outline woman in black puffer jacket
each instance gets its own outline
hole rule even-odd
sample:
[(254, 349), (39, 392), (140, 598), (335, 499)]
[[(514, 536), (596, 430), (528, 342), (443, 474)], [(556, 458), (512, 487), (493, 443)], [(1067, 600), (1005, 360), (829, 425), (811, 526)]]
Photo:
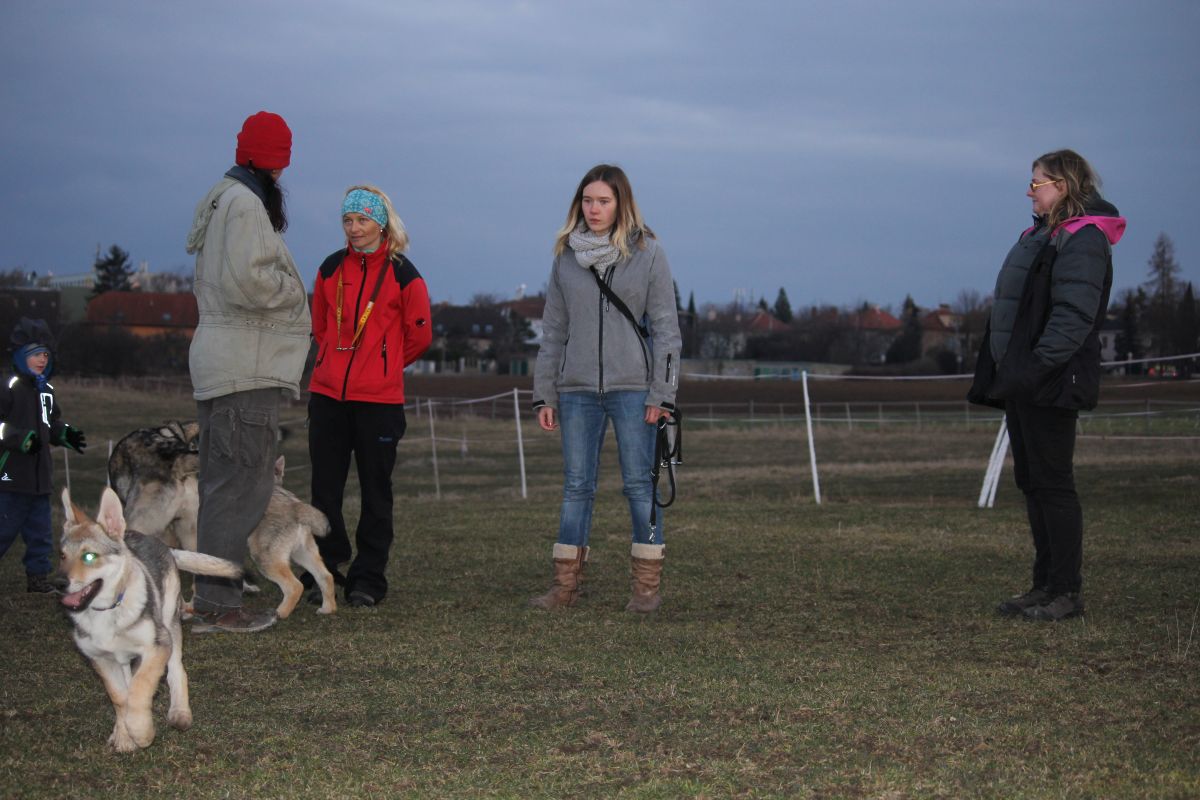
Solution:
[(967, 399), (1004, 409), (1012, 446), (1016, 484), (1024, 492), (1035, 552), (1031, 589), (1001, 603), (996, 610), (1003, 615), (1055, 621), (1083, 614), (1082, 583), (1082, 512), (1074, 483), (1073, 458), (1078, 411), (1096, 407), (1100, 376), (1099, 329), (1103, 323), (1112, 282), (1111, 246), (1121, 239), (1126, 224), (1115, 207), (1100, 197), (1098, 177), (1085, 159), (1072, 150), (1058, 150), (1035, 159), (1027, 196), (1032, 199), (1035, 224), (1023, 232), (1008, 254), (998, 276), (988, 330), (981, 347), (973, 385)]

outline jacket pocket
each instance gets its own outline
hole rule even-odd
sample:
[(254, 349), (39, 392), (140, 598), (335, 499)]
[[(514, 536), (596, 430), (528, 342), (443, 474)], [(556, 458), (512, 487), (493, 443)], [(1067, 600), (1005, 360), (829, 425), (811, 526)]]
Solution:
[(388, 355), (387, 340), (385, 336), (382, 342), (382, 348), (381, 353), (383, 368), (383, 373), (385, 377), (388, 375)]

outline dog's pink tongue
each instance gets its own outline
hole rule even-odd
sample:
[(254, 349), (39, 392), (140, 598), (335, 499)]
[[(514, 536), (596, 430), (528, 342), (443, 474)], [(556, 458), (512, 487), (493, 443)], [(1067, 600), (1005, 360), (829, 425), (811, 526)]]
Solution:
[(83, 598), (88, 588), (86, 585), (83, 589), (63, 596), (59, 602), (69, 609), (78, 609), (83, 602)]

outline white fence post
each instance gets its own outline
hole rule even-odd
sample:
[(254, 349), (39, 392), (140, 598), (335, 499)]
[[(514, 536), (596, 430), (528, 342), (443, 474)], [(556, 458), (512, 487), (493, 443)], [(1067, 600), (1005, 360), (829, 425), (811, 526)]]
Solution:
[(520, 418), (519, 393), (518, 389), (514, 386), (513, 391), (514, 415), (516, 427), (521, 485), (521, 495), (523, 499), (527, 499), (527, 488), (526, 477), (525, 456), (523, 446), (523, 437)]
[(434, 416), (432, 399), (429, 399), (427, 408), (429, 423), (431, 443), (433, 473), (435, 484), (435, 492), (436, 498), (440, 500), (440, 480), (438, 464)]
[(806, 421), (814, 496), (816, 504), (821, 504), (821, 498), (813, 432), (812, 418), (810, 410), (810, 402), (808, 388), (808, 373), (805, 369), (802, 373), (802, 379)]
[(1009, 445), (1009, 438), (1006, 422), (1006, 418), (1002, 417), (1000, 425), (986, 471), (977, 506), (981, 508), (992, 508), (993, 506), (1005, 456)]

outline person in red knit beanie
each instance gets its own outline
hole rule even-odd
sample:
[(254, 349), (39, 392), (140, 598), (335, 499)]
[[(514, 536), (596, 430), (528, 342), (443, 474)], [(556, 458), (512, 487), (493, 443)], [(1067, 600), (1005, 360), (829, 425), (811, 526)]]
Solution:
[[(190, 349), (189, 363), (200, 428), (200, 460), (197, 550), (241, 564), (247, 554), (247, 539), (265, 513), (273, 488), (281, 389), (299, 398), (299, 384), (309, 347), (310, 314), (304, 282), (280, 234), (288, 227), (279, 178), (290, 162), (292, 134), (282, 116), (262, 110), (246, 119), (237, 137), (236, 165), (199, 201), (187, 243), (187, 252), (196, 254), (194, 289), (200, 317)], [(255, 632), (271, 626), (275, 620), (273, 612), (252, 612), (242, 607), (241, 583), (219, 578), (197, 578), (192, 632)]]

